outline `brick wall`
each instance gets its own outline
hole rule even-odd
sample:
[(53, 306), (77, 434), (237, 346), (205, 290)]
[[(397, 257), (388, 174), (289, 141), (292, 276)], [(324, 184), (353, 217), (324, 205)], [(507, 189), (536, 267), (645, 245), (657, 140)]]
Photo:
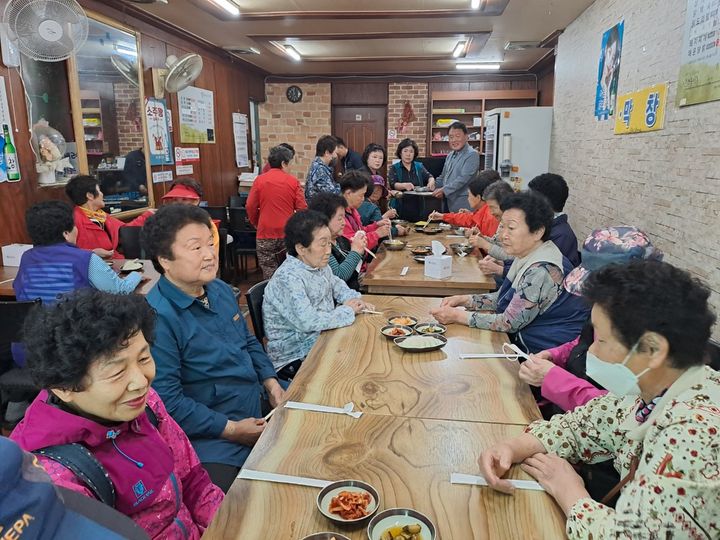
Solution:
[[(631, 224), (642, 228), (665, 253), (665, 260), (690, 271), (709, 284), (713, 291), (711, 300), (716, 312), (720, 312), (720, 101), (680, 108), (674, 106), (687, 2), (675, 0), (655, 0), (649, 10), (647, 1), (639, 0), (596, 0), (560, 37), (556, 62), (555, 105), (552, 138), (551, 170), (563, 175), (570, 185), (571, 195), (566, 209), (576, 233), (582, 239), (595, 227), (612, 224)], [(618, 95), (660, 82), (670, 82), (664, 130), (649, 133), (613, 136), (613, 120), (598, 122), (593, 116), (596, 81), (602, 33), (624, 18), (625, 23)], [(720, 337), (720, 325), (716, 325), (713, 336)]]
[[(395, 130), (397, 134), (397, 139), (387, 139), (388, 156), (389, 162), (393, 159), (398, 142), (405, 138), (411, 138), (418, 144), (420, 156), (425, 156), (428, 118), (428, 83), (402, 83), (389, 83), (389, 92), (388, 115), (387, 122), (388, 130)], [(404, 108), (406, 102), (410, 102), (416, 119), (401, 130), (400, 125)]]
[(295, 148), (296, 154), (295, 159), (291, 166), (291, 173), (301, 180), (305, 179), (310, 164), (314, 158), (317, 139), (322, 135), (331, 134), (331, 88), (329, 83), (306, 84), (302, 83), (297, 85), (303, 90), (302, 100), (298, 103), (291, 103), (286, 96), (287, 87), (294, 83), (266, 83), (266, 101), (259, 106), (260, 141), (264, 163), (270, 148), (282, 142), (287, 142)]
[(128, 83), (115, 83), (113, 86), (115, 97), (115, 103), (118, 135), (119, 153), (121, 156), (133, 150), (143, 147), (144, 141), (142, 129), (142, 123), (140, 115), (143, 111), (139, 101), (139, 93), (138, 88)]

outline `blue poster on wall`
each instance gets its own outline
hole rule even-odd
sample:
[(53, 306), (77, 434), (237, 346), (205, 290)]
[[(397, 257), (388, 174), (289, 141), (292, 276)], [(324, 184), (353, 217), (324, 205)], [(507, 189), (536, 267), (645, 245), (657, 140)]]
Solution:
[(624, 20), (603, 33), (599, 63), (595, 105), (595, 117), (599, 120), (606, 120), (614, 114), (617, 96), (620, 64), (624, 27)]
[(164, 99), (147, 98), (146, 103), (145, 110), (148, 134), (148, 143), (150, 151), (150, 165), (170, 165), (174, 163), (174, 154), (168, 124), (168, 113)]

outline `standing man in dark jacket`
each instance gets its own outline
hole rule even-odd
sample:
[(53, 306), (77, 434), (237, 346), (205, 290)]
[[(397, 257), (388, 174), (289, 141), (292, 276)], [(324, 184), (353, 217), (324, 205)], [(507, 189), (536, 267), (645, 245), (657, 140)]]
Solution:
[(335, 176), (337, 180), (349, 170), (361, 170), (364, 166), (361, 155), (353, 150), (349, 149), (345, 142), (342, 138), (335, 136), (337, 143), (336, 151), (337, 155), (337, 159), (335, 163)]

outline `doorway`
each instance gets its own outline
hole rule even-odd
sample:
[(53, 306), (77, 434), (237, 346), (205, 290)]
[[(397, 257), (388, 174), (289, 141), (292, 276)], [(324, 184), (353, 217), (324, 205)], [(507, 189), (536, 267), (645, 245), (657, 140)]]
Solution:
[(333, 133), (343, 138), (350, 149), (362, 154), (367, 145), (371, 143), (376, 143), (386, 147), (386, 132), (387, 106), (333, 106)]

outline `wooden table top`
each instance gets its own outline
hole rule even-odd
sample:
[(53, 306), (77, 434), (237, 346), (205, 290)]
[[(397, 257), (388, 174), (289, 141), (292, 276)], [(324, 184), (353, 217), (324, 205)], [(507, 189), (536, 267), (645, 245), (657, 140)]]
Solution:
[[(535, 539), (564, 538), (565, 517), (550, 495), (543, 492), (517, 490), (511, 497), (484, 487), (449, 484), (452, 472), (478, 474), (477, 459), (483, 449), (501, 440), (521, 433), (521, 426), (392, 417), (366, 414), (357, 420), (344, 415), (280, 409), (275, 415), (245, 464), (249, 469), (330, 480), (359, 479), (369, 483), (379, 491), (381, 509), (397, 507), (411, 508), (428, 516), (436, 525), (439, 539), (456, 540), (512, 538)], [(316, 506), (317, 488), (239, 479), (233, 485), (203, 539), (269, 539), (298, 540), (311, 533), (325, 531), (341, 532), (354, 540), (366, 540), (366, 525), (349, 529), (340, 528), (320, 514)], [(521, 479), (530, 478), (515, 466), (509, 477)]]
[[(0, 266), (0, 297), (8, 299), (15, 299), (15, 294), (12, 286), (19, 267), (8, 267)], [(143, 264), (143, 277), (148, 279), (141, 282), (134, 292), (144, 295), (148, 294), (152, 288), (159, 279), (160, 275), (155, 269), (150, 260), (140, 260)], [(120, 269), (126, 261), (121, 259), (113, 259), (113, 269), (119, 272)]]
[[(449, 248), (449, 244), (465, 242), (462, 238), (447, 238), (447, 234), (456, 234), (449, 231), (434, 235), (429, 235), (413, 231), (407, 236), (399, 239), (407, 242), (411, 247), (430, 245), (433, 239), (443, 243), (448, 250), (447, 254), (452, 255), (452, 276), (440, 280), (424, 276), (424, 264), (416, 262), (408, 247), (400, 251), (389, 251), (381, 248), (376, 260), (369, 265), (367, 273), (363, 276), (362, 285), (368, 287), (368, 292), (376, 294), (405, 294), (415, 296), (450, 296), (456, 294), (469, 294), (486, 292), (497, 288), (493, 277), (485, 274), (479, 269), (476, 256), (472, 255), (461, 257), (454, 254)], [(407, 266), (409, 270), (405, 276), (400, 275), (402, 269)]]
[(506, 334), (459, 325), (448, 325), (448, 344), (440, 350), (426, 353), (404, 352), (380, 333), (388, 318), (397, 315), (412, 315), (423, 321), (435, 321), (429, 314), (430, 308), (439, 305), (441, 299), (363, 295), (366, 301), (375, 305), (384, 315), (360, 314), (351, 326), (323, 333), (304, 362), (288, 393), (289, 400), (337, 406), (353, 401), (360, 410), (382, 415), (501, 423), (525, 425), (541, 417), (529, 387), (518, 378), (519, 363), (505, 359), (458, 359), (459, 353), (477, 353), (500, 352), (503, 344), (508, 341)]

